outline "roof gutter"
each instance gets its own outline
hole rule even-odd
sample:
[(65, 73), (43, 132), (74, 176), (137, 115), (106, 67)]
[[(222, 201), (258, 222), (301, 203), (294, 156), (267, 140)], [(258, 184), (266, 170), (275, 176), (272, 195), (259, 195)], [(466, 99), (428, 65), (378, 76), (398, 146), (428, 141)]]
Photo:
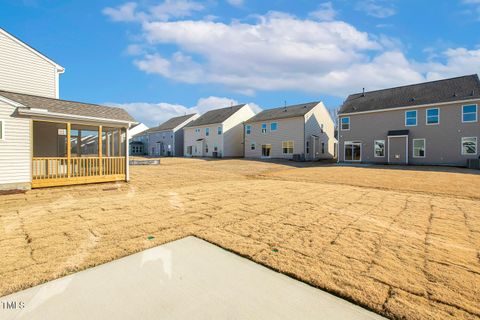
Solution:
[(360, 114), (376, 113), (381, 112), (386, 112), (398, 110), (414, 109), (419, 108), (438, 106), (455, 104), (459, 103), (463, 103), (475, 101), (480, 101), (480, 98), (470, 98), (472, 99), (459, 100), (447, 102), (443, 102), (426, 104), (421, 105), (409, 106), (393, 108), (388, 108), (375, 110), (363, 111), (353, 112), (343, 113), (339, 113), (338, 116), (344, 116)]

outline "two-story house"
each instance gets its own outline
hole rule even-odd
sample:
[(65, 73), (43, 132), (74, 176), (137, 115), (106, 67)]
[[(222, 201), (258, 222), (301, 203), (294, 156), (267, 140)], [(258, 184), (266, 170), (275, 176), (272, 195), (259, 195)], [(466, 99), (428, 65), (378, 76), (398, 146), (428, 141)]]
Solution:
[(364, 162), (398, 164), (466, 166), (467, 159), (478, 158), (478, 140), (480, 136), (480, 127), (478, 119), (478, 107), (480, 100), (480, 82), (477, 74), (454, 78), (349, 95), (339, 112), (339, 161), (352, 162)]
[(184, 148), (184, 127), (191, 122), (198, 118), (199, 114), (191, 114), (187, 115), (176, 117), (170, 119), (156, 127), (150, 129), (146, 131), (148, 137), (147, 142), (147, 148), (149, 156), (174, 156), (178, 157), (183, 156)]
[(126, 111), (120, 108), (108, 107), (95, 104), (70, 101), (59, 99), (59, 75), (64, 72), (64, 68), (4, 30), (0, 28), (0, 190), (17, 189), (124, 180), (128, 181), (128, 136), (130, 126), (136, 122)]
[(333, 158), (335, 146), (334, 129), (335, 126), (330, 114), (322, 102), (307, 103), (264, 110), (255, 116), (245, 122), (245, 157), (250, 158), (280, 158), (291, 159), (296, 153), (301, 159), (311, 160), (326, 159)]
[(256, 114), (248, 104), (243, 104), (234, 106), (208, 111), (197, 119), (188, 124), (184, 129), (184, 155), (189, 157), (193, 156), (200, 157), (243, 157), (243, 122)]

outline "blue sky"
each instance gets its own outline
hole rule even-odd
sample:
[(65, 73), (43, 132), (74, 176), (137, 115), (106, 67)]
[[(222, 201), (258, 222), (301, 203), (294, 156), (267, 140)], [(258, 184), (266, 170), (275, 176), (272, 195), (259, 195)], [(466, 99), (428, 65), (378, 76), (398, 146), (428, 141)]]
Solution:
[(185, 112), (201, 112), (239, 102), (253, 103), (263, 108), (320, 100), (331, 108), (337, 107), (350, 93), (411, 83), (476, 73), (480, 68), (480, 0), (437, 1), (363, 0), (318, 1), (296, 0), (228, 0), (98, 1), (0, 0), (0, 19), (2, 27), (65, 67), (67, 71), (61, 77), (61, 98), (81, 101), (122, 105), (137, 118), (151, 126)]

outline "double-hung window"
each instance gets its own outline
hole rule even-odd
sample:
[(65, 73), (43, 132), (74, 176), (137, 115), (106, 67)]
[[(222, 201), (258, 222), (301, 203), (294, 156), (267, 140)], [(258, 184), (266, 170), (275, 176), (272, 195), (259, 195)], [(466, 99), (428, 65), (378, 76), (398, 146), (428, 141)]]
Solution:
[(350, 130), (350, 117), (345, 117), (341, 118), (341, 130), (344, 131)]
[(274, 122), (270, 123), (270, 130), (272, 131), (276, 131), (278, 127), (278, 126), (277, 122)]
[(0, 120), (0, 141), (4, 140), (5, 138), (5, 124), (3, 120)]
[(463, 106), (462, 107), (462, 122), (465, 123), (473, 122), (477, 122), (477, 105), (465, 105)]
[(220, 135), (222, 134), (222, 127), (217, 127), (217, 134)]
[(251, 134), (251, 125), (246, 125), (245, 131), (246, 129), (246, 134), (249, 134), (247, 135)]
[(251, 142), (250, 147), (251, 150), (255, 150), (256, 149), (255, 145), (256, 147), (255, 142)]
[(294, 150), (294, 142), (292, 141), (284, 141), (283, 140), (282, 145), (283, 154), (293, 154)]
[(417, 110), (411, 110), (405, 112), (405, 126), (416, 126), (417, 124)]
[(426, 124), (429, 125), (436, 125), (440, 123), (440, 112), (439, 108), (433, 108), (431, 109), (427, 109), (426, 112)]
[(461, 141), (462, 147), (461, 145), (462, 149), (461, 155), (476, 155), (477, 153), (477, 137), (462, 137)]
[(262, 123), (261, 127), (261, 131), (262, 133), (266, 133), (267, 131), (267, 125), (266, 123)]
[(205, 128), (205, 135), (208, 136), (209, 136), (210, 129), (209, 131), (210, 128)]
[(413, 139), (413, 157), (416, 158), (424, 158), (425, 156), (425, 139)]
[(375, 140), (374, 143), (374, 156), (377, 157), (384, 157), (385, 155), (385, 140)]

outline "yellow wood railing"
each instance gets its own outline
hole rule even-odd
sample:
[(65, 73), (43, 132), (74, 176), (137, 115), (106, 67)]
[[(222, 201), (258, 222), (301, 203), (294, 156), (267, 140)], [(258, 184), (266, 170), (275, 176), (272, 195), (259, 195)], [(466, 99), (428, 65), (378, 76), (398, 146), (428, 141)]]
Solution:
[(32, 180), (39, 180), (68, 179), (78, 178), (91, 177), (121, 176), (126, 174), (126, 157), (72, 157), (69, 159), (66, 157), (34, 157), (32, 160)]

